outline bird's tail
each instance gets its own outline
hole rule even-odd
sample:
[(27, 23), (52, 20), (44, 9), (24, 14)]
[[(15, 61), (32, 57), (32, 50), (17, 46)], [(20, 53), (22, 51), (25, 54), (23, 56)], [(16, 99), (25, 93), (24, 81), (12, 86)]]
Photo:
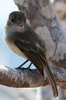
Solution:
[[(57, 87), (54, 79), (52, 74), (48, 65), (46, 66), (45, 67), (45, 68), (48, 78), (53, 90), (54, 97), (57, 97), (58, 95)], [(47, 68), (47, 66), (48, 66), (48, 67)]]
[(54, 78), (50, 69), (47, 62), (41, 57), (42, 66), (45, 66), (42, 68), (45, 68), (48, 78), (49, 81), (52, 87), (54, 97), (57, 97), (58, 96), (58, 92), (56, 84)]

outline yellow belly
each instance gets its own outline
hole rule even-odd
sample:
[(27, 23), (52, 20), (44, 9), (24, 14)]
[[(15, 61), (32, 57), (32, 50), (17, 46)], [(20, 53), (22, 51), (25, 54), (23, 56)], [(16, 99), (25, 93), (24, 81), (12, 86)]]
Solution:
[(22, 57), (27, 59), (27, 58), (24, 54), (13, 42), (9, 41), (8, 40), (5, 36), (5, 40), (4, 38), (6, 44), (7, 44), (10, 49), (17, 54), (17, 55), (22, 56)]
[(11, 47), (9, 48), (13, 50), (12, 51), (16, 53), (18, 55), (24, 57), (22, 58), (27, 58), (21, 50), (14, 44), (10, 44), (7, 46)]

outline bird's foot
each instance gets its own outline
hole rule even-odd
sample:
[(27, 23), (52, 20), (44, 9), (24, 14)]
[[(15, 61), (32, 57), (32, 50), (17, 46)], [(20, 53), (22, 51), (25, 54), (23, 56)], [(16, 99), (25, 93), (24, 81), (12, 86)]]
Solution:
[(28, 65), (27, 69), (31, 69), (30, 68), (32, 64), (32, 61), (29, 66)]
[(23, 68), (18, 67), (14, 69), (23, 70), (24, 69), (32, 71), (28, 66), (27, 68), (21, 67)]

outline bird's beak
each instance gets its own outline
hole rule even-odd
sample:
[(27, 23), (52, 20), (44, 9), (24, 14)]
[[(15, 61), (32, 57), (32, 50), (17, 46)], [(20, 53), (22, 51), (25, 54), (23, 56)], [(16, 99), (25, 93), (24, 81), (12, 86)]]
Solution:
[(20, 23), (21, 24), (16, 24), (21, 27), (22, 27), (24, 26)]
[(20, 27), (24, 27), (24, 23), (20, 23), (22, 22), (16, 24)]

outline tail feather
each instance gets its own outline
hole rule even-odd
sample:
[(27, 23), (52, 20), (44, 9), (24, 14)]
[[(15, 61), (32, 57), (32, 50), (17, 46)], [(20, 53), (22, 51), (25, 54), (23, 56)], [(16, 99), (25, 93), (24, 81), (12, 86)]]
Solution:
[(41, 57), (41, 61), (43, 65), (43, 68), (45, 68), (48, 78), (49, 81), (52, 87), (54, 97), (57, 97), (58, 95), (57, 87), (53, 76), (51, 71), (46, 61), (42, 58)]

